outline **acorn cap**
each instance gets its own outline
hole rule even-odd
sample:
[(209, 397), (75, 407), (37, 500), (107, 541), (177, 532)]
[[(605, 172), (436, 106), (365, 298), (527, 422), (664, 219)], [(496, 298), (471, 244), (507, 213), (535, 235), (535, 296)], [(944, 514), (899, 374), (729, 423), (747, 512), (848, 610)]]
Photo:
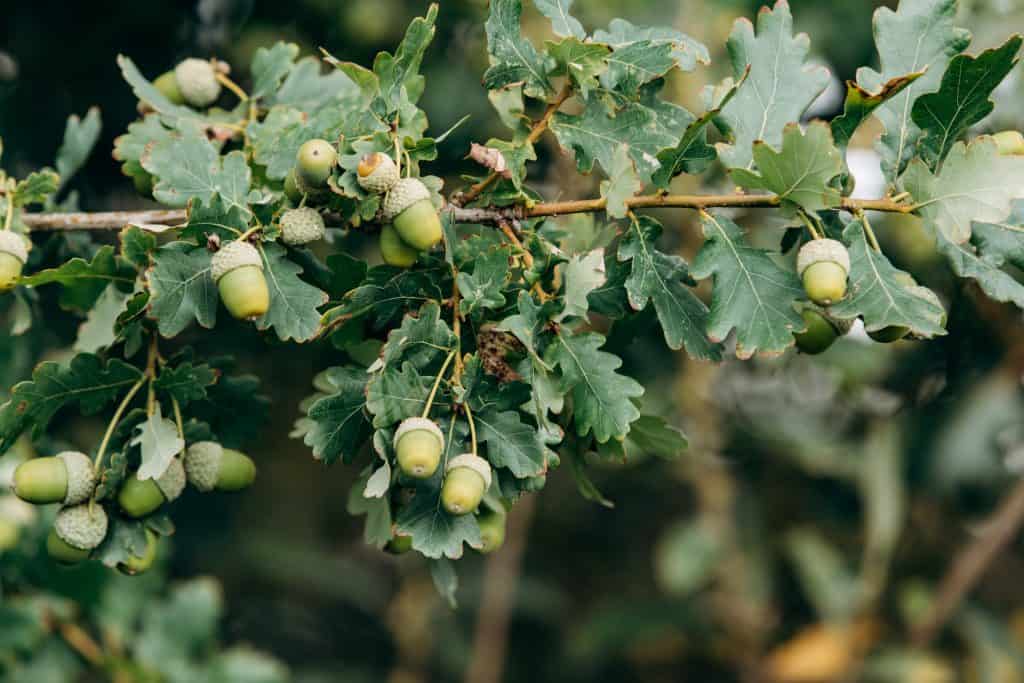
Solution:
[(205, 107), (214, 102), (220, 94), (221, 86), (216, 77), (216, 73), (212, 64), (208, 61), (196, 58), (189, 58), (184, 60), (175, 67), (174, 72), (178, 87), (183, 97), (188, 103), (198, 107)]
[(183, 466), (179, 458), (173, 458), (164, 473), (155, 479), (155, 483), (163, 494), (167, 502), (171, 502), (180, 496), (186, 485), (186, 474)]
[(485, 482), (485, 489), (490, 488), (492, 479), (491, 468), (488, 462), (482, 458), (471, 453), (465, 453), (456, 457), (449, 461), (445, 469), (446, 473), (460, 467), (466, 467), (478, 473)]
[(185, 456), (184, 463), (188, 481), (198, 490), (204, 492), (210, 492), (216, 487), (219, 477), (221, 461), (224, 449), (221, 444), (211, 441), (204, 441), (195, 443), (189, 447)]
[(8, 253), (24, 264), (28, 258), (28, 250), (25, 240), (21, 235), (10, 230), (0, 230), (0, 252)]
[(394, 435), (393, 444), (396, 448), (402, 436), (411, 431), (424, 430), (431, 432), (436, 436), (442, 445), (444, 444), (444, 435), (440, 428), (431, 420), (427, 418), (417, 417), (410, 417), (402, 421), (399, 426)]
[(213, 255), (211, 263), (211, 275), (216, 283), (229, 272), (244, 266), (256, 266), (262, 269), (263, 263), (258, 249), (246, 241), (235, 240), (224, 245)]
[(59, 538), (75, 548), (86, 550), (92, 550), (101, 544), (106, 535), (108, 526), (108, 519), (105, 510), (99, 505), (92, 506), (92, 511), (88, 502), (73, 506), (62, 508), (55, 519), (54, 530)]
[(417, 178), (405, 178), (398, 181), (388, 193), (383, 205), (383, 217), (385, 222), (391, 222), (409, 207), (420, 201), (430, 199), (429, 189)]
[(850, 261), (847, 249), (841, 242), (831, 239), (814, 239), (803, 245), (798, 254), (797, 263), (798, 274), (802, 276), (805, 270), (815, 263), (824, 262), (832, 262), (838, 264), (846, 273), (850, 273)]
[(322, 239), (325, 233), (325, 226), (323, 218), (315, 209), (305, 207), (296, 209), (291, 209), (283, 213), (279, 221), (282, 232), (282, 240), (288, 245), (301, 245)]
[(63, 461), (67, 472), (67, 490), (63, 504), (68, 505), (75, 505), (88, 500), (94, 491), (96, 482), (96, 474), (92, 462), (88, 456), (83, 453), (75, 451), (64, 451), (54, 456)]
[(390, 191), (399, 181), (399, 174), (396, 164), (389, 155), (380, 152), (364, 155), (357, 168), (357, 180), (360, 186), (366, 191), (379, 194)]

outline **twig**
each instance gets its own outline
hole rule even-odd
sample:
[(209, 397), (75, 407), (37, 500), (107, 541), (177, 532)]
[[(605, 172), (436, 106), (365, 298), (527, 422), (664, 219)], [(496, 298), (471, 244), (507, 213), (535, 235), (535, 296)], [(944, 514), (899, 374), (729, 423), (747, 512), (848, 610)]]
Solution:
[(97, 668), (104, 668), (106, 659), (102, 649), (83, 629), (74, 623), (66, 622), (56, 624), (56, 629), (66, 643), (92, 665)]
[(978, 582), (993, 561), (1017, 533), (1024, 522), (1024, 478), (1013, 487), (990, 519), (984, 523), (981, 533), (959, 553), (941, 583), (937, 597), (933, 602), (929, 614), (913, 631), (912, 640), (917, 647), (925, 647), (934, 639), (965, 597)]

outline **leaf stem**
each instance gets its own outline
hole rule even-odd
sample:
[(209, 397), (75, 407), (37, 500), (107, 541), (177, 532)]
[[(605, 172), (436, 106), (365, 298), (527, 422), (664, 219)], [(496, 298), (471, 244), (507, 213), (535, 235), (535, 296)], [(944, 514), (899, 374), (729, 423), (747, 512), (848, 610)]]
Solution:
[(235, 82), (235, 81), (225, 74), (218, 71), (216, 74), (217, 81), (236, 95), (241, 101), (246, 102), (250, 100), (248, 93)]
[(861, 210), (854, 213), (861, 221), (863, 225), (869, 242), (875, 251), (881, 253), (882, 250), (873, 229), (865, 212)]
[(14, 206), (13, 193), (7, 193), (5, 196), (7, 210), (4, 222), (3, 230), (7, 231), (11, 230), (13, 224)]
[(478, 455), (477, 437), (476, 435), (475, 424), (470, 406), (468, 402), (463, 404), (466, 413), (467, 421), (469, 426), (471, 438), (471, 451), (474, 456)]
[(424, 408), (421, 415), (422, 418), (427, 418), (441, 382), (450, 363), (456, 354), (456, 350), (454, 349), (449, 353), (437, 374), (435, 381), (426, 401)]
[(179, 436), (184, 444), (185, 439), (182, 414), (180, 405), (176, 398), (172, 396), (171, 399), (172, 405)]
[(98, 474), (102, 464), (102, 460), (105, 454), (111, 438), (127, 407), (138, 392), (149, 379), (148, 375), (144, 374), (130, 389), (120, 403), (108, 425), (107, 429), (101, 442), (94, 461), (94, 471)]
[(809, 216), (804, 211), (799, 211), (798, 213), (805, 226), (814, 240), (818, 240), (822, 239), (822, 235), (818, 232)]

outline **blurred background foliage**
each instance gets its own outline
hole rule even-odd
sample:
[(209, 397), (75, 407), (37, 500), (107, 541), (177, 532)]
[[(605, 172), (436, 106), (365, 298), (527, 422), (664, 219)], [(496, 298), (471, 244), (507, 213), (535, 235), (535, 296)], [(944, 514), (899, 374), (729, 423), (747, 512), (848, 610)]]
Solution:
[[(668, 351), (642, 315), (611, 335), (612, 343), (664, 415), (687, 431), (691, 449), (674, 465), (639, 457), (595, 473), (595, 484), (616, 507), (609, 509), (581, 498), (568, 471), (554, 472), (532, 515), (520, 515), (507, 548), (488, 562), (475, 555), (459, 563), (459, 609), (453, 612), (436, 592), (424, 562), (380, 554), (361, 544), (361, 521), (347, 514), (345, 497), (353, 471), (323, 470), (288, 432), (314, 371), (330, 362), (330, 348), (270, 348), (246, 326), (214, 348), (199, 335), (187, 340), (203, 354), (238, 353), (243, 367), (259, 376), (273, 403), (249, 450), (261, 467), (256, 487), (238, 497), (186, 497), (178, 506), (179, 528), (162, 572), (178, 583), (206, 573), (222, 581), (224, 598), (209, 579), (162, 588), (160, 580), (99, 576), (97, 567), (59, 572), (32, 558), (42, 539), (26, 525), (17, 552), (0, 557), (0, 658), (63, 647), (60, 639), (18, 640), (18, 593), (44, 587), (47, 610), (105, 631), (114, 595), (150, 616), (117, 622), (144, 641), (173, 608), (208, 616), (183, 666), (207, 667), (187, 680), (261, 680), (255, 670), (230, 679), (207, 642), (247, 643), (283, 661), (299, 681), (560, 681), (1009, 681), (1024, 681), (1023, 547), (1017, 538), (1003, 551), (930, 649), (914, 649), (908, 635), (923, 617), (943, 575), (1024, 471), (1024, 327), (1018, 310), (989, 301), (974, 287), (949, 277), (914, 219), (878, 219), (878, 231), (893, 262), (942, 294), (950, 311), (949, 336), (932, 343), (875, 344), (858, 329), (824, 355), (706, 366)], [(115, 55), (128, 54), (150, 78), (188, 55), (215, 55), (235, 65), (239, 81), (256, 48), (284, 39), (365, 64), (400, 38), (410, 18), (425, 10), (421, 0), (168, 0), (144, 3), (10, 0), (0, 22), (0, 124), (5, 166), (16, 174), (51, 163), (67, 116), (98, 105), (104, 118), (100, 144), (73, 187), (83, 210), (144, 207), (107, 153), (135, 113), (136, 102), (116, 70)], [(445, 0), (424, 71), (429, 86), (422, 102), (437, 133), (469, 114), (429, 169), (456, 187), (470, 143), (501, 132), (478, 79), (486, 67), (483, 0)], [(672, 24), (713, 48), (713, 65), (669, 83), (679, 102), (699, 111), (701, 87), (728, 75), (723, 45), (736, 16), (753, 16), (759, 3), (745, 0), (577, 0), (573, 11), (589, 28), (622, 16), (637, 24)], [(869, 14), (877, 2), (802, 0), (793, 6), (798, 28), (811, 33), (813, 53), (837, 78), (812, 112), (827, 119), (841, 107), (841, 82), (875, 59)], [(7, 389), (43, 357), (61, 357), (80, 323), (52, 300), (52, 324), (18, 338), (0, 338), (0, 385)], [(1021, 0), (963, 1), (961, 23), (975, 32), (974, 53), (1024, 25)], [(548, 198), (592, 195), (596, 179), (577, 179), (550, 138), (530, 172)], [(999, 93), (999, 119), (984, 122), (982, 131), (1024, 127), (1024, 77), (1019, 70)], [(861, 138), (851, 162), (865, 197), (882, 191), (870, 142), (877, 129)], [(67, 413), (46, 449), (95, 441), (102, 425)], [(692, 214), (663, 215), (675, 250), (690, 256), (699, 244)], [(736, 215), (768, 244), (782, 236), (762, 214)], [(577, 240), (597, 237), (603, 226), (585, 216), (563, 222)], [(548, 25), (531, 8), (523, 20), (533, 41), (547, 39)], [(46, 670), (31, 681), (72, 680), (88, 667)], [(284, 675), (279, 663), (242, 658), (272, 680)], [(78, 235), (45, 248), (75, 252), (88, 237)], [(65, 648), (53, 660), (82, 659)]]

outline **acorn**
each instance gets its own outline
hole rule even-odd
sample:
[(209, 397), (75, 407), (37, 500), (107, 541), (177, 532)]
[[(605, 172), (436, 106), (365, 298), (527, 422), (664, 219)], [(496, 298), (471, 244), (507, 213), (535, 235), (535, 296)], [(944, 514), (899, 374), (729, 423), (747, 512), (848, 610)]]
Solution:
[(324, 220), (320, 213), (314, 209), (307, 207), (291, 209), (284, 212), (279, 221), (282, 233), (282, 241), (289, 245), (297, 246), (302, 245), (322, 239), (325, 233), (325, 225)]
[(118, 563), (117, 568), (121, 573), (131, 576), (137, 575), (145, 572), (151, 568), (157, 556), (158, 544), (158, 537), (155, 532), (148, 528), (145, 530), (146, 544), (141, 556), (131, 555), (125, 562)]
[(185, 99), (178, 85), (177, 78), (174, 71), (167, 71), (156, 78), (152, 83), (155, 88), (167, 99), (173, 104), (177, 105), (181, 105), (185, 103)]
[(1009, 156), (1020, 156), (1024, 155), (1024, 136), (1020, 131), (1010, 130), (1000, 132), (992, 135), (996, 142), (999, 154)]
[(128, 517), (137, 518), (145, 517), (156, 510), (165, 503), (177, 499), (185, 487), (186, 475), (180, 459), (173, 458), (164, 473), (155, 479), (140, 479), (136, 476), (129, 477), (124, 483), (118, 495), (118, 504)]
[(850, 259), (846, 248), (841, 242), (831, 239), (815, 239), (805, 244), (799, 251), (797, 261), (797, 270), (802, 280), (805, 292), (812, 301), (821, 305), (829, 305), (844, 298), (847, 290), (847, 279), (850, 268)]
[(442, 240), (442, 228), (440, 218), (437, 211), (430, 200), (430, 193), (426, 186), (417, 178), (405, 178), (398, 181), (388, 193), (383, 204), (383, 217), (385, 223), (392, 223), (403, 241), (410, 246), (419, 250), (430, 249)]
[(59, 502), (70, 506), (86, 501), (91, 497), (96, 485), (96, 475), (93, 464), (86, 454), (75, 451), (64, 451), (53, 457), (34, 458), (20, 464), (14, 472), (14, 493), (24, 501), (37, 504), (46, 504)]
[(83, 503), (61, 509), (54, 522), (54, 526), (47, 539), (47, 552), (53, 559), (66, 564), (74, 564), (87, 559), (92, 550), (99, 546), (105, 538), (108, 527), (108, 519), (105, 511), (101, 506)]
[(223, 448), (221, 444), (211, 441), (203, 441), (192, 444), (187, 450), (184, 461), (184, 466), (188, 482), (201, 492), (209, 492), (215, 490), (232, 492), (241, 490), (252, 484), (256, 475), (256, 467), (251, 458), (235, 450)]
[(215, 253), (211, 262), (211, 274), (218, 287), (221, 299), (232, 316), (239, 319), (255, 319), (266, 313), (269, 307), (269, 290), (263, 272), (263, 264), (259, 251), (248, 242), (236, 240), (228, 243)]
[(389, 265), (404, 268), (409, 268), (417, 261), (420, 251), (404, 243), (392, 224), (386, 224), (382, 229), (379, 239), (380, 252), (384, 262)]
[(1, 230), (0, 235), (0, 292), (10, 291), (19, 281), (23, 267), (28, 258), (28, 250), (24, 237), (10, 230)]
[(392, 554), (399, 555), (404, 554), (412, 549), (412, 536), (394, 534), (385, 546), (385, 550)]
[(812, 304), (803, 307), (801, 314), (807, 329), (803, 332), (794, 335), (797, 348), (804, 353), (811, 355), (820, 354), (826, 350), (841, 336), (845, 335), (853, 324), (849, 321), (839, 320), (831, 316), (825, 311)]
[(465, 453), (452, 459), (446, 467), (446, 474), (441, 493), (443, 507), (452, 515), (463, 515), (475, 511), (482, 499), (484, 494), (491, 484), (491, 469), (487, 461), (471, 453)]
[(478, 551), (484, 554), (489, 554), (501, 548), (505, 540), (507, 515), (502, 511), (487, 511), (480, 514), (477, 519), (480, 531), (482, 544)]
[(337, 160), (337, 153), (335, 149), (328, 141), (321, 139), (313, 139), (304, 143), (298, 150), (296, 168), (298, 172), (298, 177), (315, 187), (321, 187), (325, 185), (332, 172)]
[(362, 157), (357, 168), (357, 180), (360, 186), (366, 191), (377, 194), (382, 194), (391, 190), (399, 181), (399, 172), (397, 166), (390, 156), (379, 151)]
[(403, 473), (413, 478), (422, 479), (430, 478), (438, 468), (444, 447), (444, 435), (438, 426), (430, 419), (419, 417), (413, 417), (403, 420), (396, 431), (393, 442), (399, 466)]
[(184, 101), (193, 106), (199, 108), (207, 107), (219, 97), (221, 90), (221, 84), (217, 79), (215, 70), (210, 61), (195, 58), (188, 58), (177, 65), (174, 70), (176, 84)]

